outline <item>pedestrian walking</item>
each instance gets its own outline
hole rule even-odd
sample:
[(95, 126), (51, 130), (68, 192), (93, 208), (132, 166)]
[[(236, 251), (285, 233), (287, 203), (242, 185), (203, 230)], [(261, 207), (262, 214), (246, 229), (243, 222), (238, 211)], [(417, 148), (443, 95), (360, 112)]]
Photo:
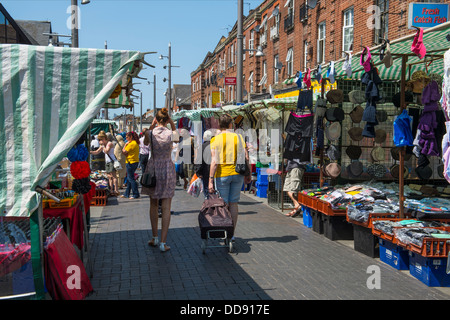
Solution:
[[(238, 202), (240, 199), (240, 194), (244, 181), (247, 183), (251, 179), (251, 175), (245, 177), (236, 171), (236, 163), (239, 152), (245, 152), (245, 157), (248, 162), (248, 151), (242, 136), (229, 131), (233, 125), (233, 118), (226, 114), (220, 116), (219, 121), (220, 134), (211, 139), (211, 160), (209, 180), (209, 192), (214, 193), (216, 188), (223, 200), (228, 204), (232, 216), (234, 228), (236, 228), (238, 217)], [(235, 241), (233, 236), (232, 241)]]
[(116, 158), (114, 154), (114, 145), (112, 141), (112, 135), (109, 139), (106, 134), (103, 130), (98, 133), (99, 147), (96, 151), (90, 151), (90, 154), (94, 155), (98, 155), (102, 152), (104, 153), (105, 161), (105, 169), (108, 179), (108, 185), (112, 195), (117, 196), (119, 195), (117, 182), (116, 175), (116, 171), (114, 167), (114, 162)]
[(144, 128), (142, 133), (142, 137), (140, 137), (139, 142), (139, 164), (142, 173), (145, 172), (146, 167), (149, 157), (149, 147), (144, 144), (145, 133), (147, 130), (147, 128)]
[(195, 172), (198, 178), (202, 179), (203, 186), (203, 190), (205, 199), (208, 199), (209, 195), (209, 178), (211, 159), (211, 152), (210, 143), (215, 134), (212, 130), (206, 130), (203, 135), (203, 139), (204, 141), (202, 145), (202, 164), (195, 164)]
[[(136, 132), (128, 132), (126, 135), (127, 142), (122, 150), (122, 151), (126, 156), (127, 183), (125, 194), (120, 196), (123, 198), (136, 199), (140, 197), (139, 191), (135, 177), (135, 172), (139, 164), (139, 138)], [(134, 193), (130, 196), (131, 191)]]
[(293, 160), (288, 160), (286, 170), (287, 170), (287, 174), (285, 178), (283, 189), (288, 195), (292, 201), (294, 205), (294, 209), (290, 212), (284, 215), (293, 217), (297, 216), (300, 212), (301, 207), (299, 203), (294, 194), (300, 191), (302, 186), (302, 181), (305, 170), (304, 166), (299, 163), (299, 161)]
[(118, 186), (118, 189), (121, 189), (123, 187), (124, 179), (125, 178), (127, 173), (126, 168), (126, 156), (123, 154), (122, 149), (124, 148), (125, 144), (124, 140), (122, 136), (118, 134), (116, 137), (117, 143), (114, 150), (114, 154), (117, 160), (120, 162), (122, 169), (118, 170), (116, 170), (116, 174)]
[[(169, 116), (167, 108), (162, 108), (157, 114), (150, 128), (146, 133), (144, 143), (149, 146), (150, 152), (152, 153), (147, 164), (146, 171), (155, 170), (156, 184), (154, 188), (142, 187), (142, 193), (150, 196), (150, 208), (149, 212), (152, 232), (152, 238), (147, 244), (155, 247), (159, 245), (160, 251), (165, 252), (171, 248), (166, 244), (171, 215), (171, 203), (175, 190), (176, 179), (175, 166), (172, 160), (172, 149), (174, 140), (177, 139), (175, 124)], [(161, 242), (158, 238), (158, 204), (160, 199), (161, 201), (161, 209), (162, 213), (161, 226)], [(170, 124), (172, 130), (167, 128), (167, 124)]]

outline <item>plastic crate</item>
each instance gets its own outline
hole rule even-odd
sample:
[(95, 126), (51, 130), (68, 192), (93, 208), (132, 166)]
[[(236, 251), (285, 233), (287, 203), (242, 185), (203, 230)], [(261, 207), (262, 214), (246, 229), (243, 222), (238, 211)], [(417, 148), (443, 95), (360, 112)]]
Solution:
[(383, 239), (379, 239), (379, 248), (380, 260), (385, 263), (398, 270), (409, 270), (409, 251), (393, 243)]
[(106, 189), (96, 189), (96, 192), (94, 197), (96, 197), (100, 198), (105, 197), (107, 196), (106, 191)]
[(322, 234), (324, 233), (323, 219), (322, 218), (323, 214), (322, 213), (310, 208), (310, 213), (312, 217), (312, 227), (313, 231), (317, 233)]
[(256, 196), (262, 198), (267, 198), (267, 191), (268, 187), (266, 186), (257, 186)]
[(318, 211), (326, 215), (333, 216), (346, 216), (346, 210), (336, 210), (332, 208), (331, 203), (318, 199), (317, 198), (317, 202), (316, 207)]
[(50, 208), (69, 208), (73, 206), (76, 202), (77, 198), (75, 195), (73, 198), (68, 198), (61, 200), (58, 204), (58, 202), (52, 200), (48, 200), (48, 204)]
[(323, 220), (324, 234), (328, 239), (333, 240), (353, 240), (353, 225), (347, 222), (344, 216), (332, 216), (323, 214)]
[(409, 268), (410, 274), (428, 286), (433, 287), (450, 287), (450, 274), (446, 274), (447, 262), (447, 258), (436, 258), (424, 257), (420, 255), (410, 251), (409, 254)]
[(92, 206), (106, 206), (107, 199), (106, 195), (105, 197), (93, 197), (90, 204)]
[(378, 237), (372, 234), (372, 230), (370, 228), (364, 227), (353, 223), (353, 228), (354, 248), (355, 250), (368, 256), (374, 258), (378, 257), (379, 255)]
[(303, 223), (306, 227), (311, 228), (312, 228), (313, 223), (311, 213), (311, 209), (305, 206), (302, 206), (301, 208), (303, 219)]
[(435, 258), (443, 257), (443, 258), (447, 257), (450, 250), (450, 239), (432, 238), (424, 238), (423, 241), (422, 246), (420, 247), (414, 244), (410, 244), (410, 250), (425, 257), (437, 257)]

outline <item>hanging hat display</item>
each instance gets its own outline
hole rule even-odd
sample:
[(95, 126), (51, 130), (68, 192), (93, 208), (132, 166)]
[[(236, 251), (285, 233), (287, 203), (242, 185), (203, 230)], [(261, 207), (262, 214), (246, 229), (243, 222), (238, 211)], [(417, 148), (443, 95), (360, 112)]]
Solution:
[(337, 107), (327, 108), (325, 115), (326, 119), (331, 122), (340, 121), (344, 120), (345, 116), (344, 110), (340, 108)]
[(387, 112), (384, 110), (378, 110), (377, 108), (376, 113), (376, 118), (378, 122), (385, 122), (387, 119)]
[[(399, 157), (400, 147), (392, 147), (390, 151), (391, 155), (394, 160), (399, 161)], [(405, 153), (404, 161), (409, 161), (412, 156), (412, 154), (410, 153)]]
[(79, 179), (74, 179), (72, 183), (72, 190), (80, 194), (84, 194), (88, 193), (91, 189), (92, 187), (90, 183), (90, 179), (88, 178), (83, 178)]
[(341, 155), (339, 150), (337, 146), (333, 145), (330, 145), (327, 150), (326, 154), (330, 160), (335, 161), (339, 159), (340, 159)]
[(415, 171), (420, 180), (427, 180), (431, 178), (432, 174), (432, 169), (427, 165), (425, 166), (420, 166), (415, 169)]
[(326, 95), (327, 100), (332, 104), (335, 104), (342, 103), (344, 95), (343, 96), (343, 91), (339, 89), (333, 89), (329, 91), (328, 91)]
[(349, 128), (348, 133), (350, 137), (353, 141), (361, 141), (363, 138), (362, 134), (363, 130), (362, 128), (358, 127), (354, 127), (350, 129)]
[(375, 178), (380, 178), (384, 177), (385, 173), (386, 173), (386, 169), (383, 165), (374, 163), (376, 164), (372, 164), (367, 168), (367, 172), (372, 176)]
[(358, 90), (354, 90), (349, 92), (349, 101), (355, 104), (361, 104), (366, 101), (364, 91)]
[(359, 177), (363, 172), (363, 166), (362, 162), (358, 161), (352, 161), (350, 165), (347, 166), (347, 173), (348, 173), (350, 177), (355, 178)]
[(383, 148), (378, 146), (376, 147), (374, 147), (371, 152), (371, 157), (373, 161), (377, 162), (384, 161), (385, 159), (385, 152)]
[(342, 70), (346, 72), (348, 78), (351, 78), (352, 76), (352, 66), (351, 64), (352, 56), (351, 52), (344, 52), (346, 56), (345, 60), (342, 66)]
[(346, 153), (351, 160), (355, 160), (359, 159), (362, 153), (362, 150), (360, 146), (350, 145), (350, 146), (346, 148)]
[(76, 161), (71, 163), (70, 168), (71, 175), (76, 179), (80, 179), (89, 177), (91, 172), (89, 164), (87, 161)]
[[(391, 166), (390, 171), (391, 175), (396, 179), (399, 179), (400, 167), (398, 164), (393, 164), (395, 165)], [(404, 173), (403, 178), (406, 179), (409, 175), (409, 171), (406, 165), (404, 167)]]
[(81, 161), (86, 161), (89, 155), (89, 151), (87, 149), (84, 144), (79, 144), (79, 145), (72, 147), (70, 151), (68, 152), (67, 157), (70, 162)]
[(360, 123), (362, 119), (364, 110), (360, 105), (356, 105), (352, 110), (349, 115), (353, 123)]
[(375, 136), (374, 141), (377, 143), (384, 143), (386, 140), (387, 135), (385, 130), (381, 129), (377, 129), (375, 132)]
[[(366, 46), (363, 50), (363, 51), (360, 58), (360, 65), (363, 66), (365, 71), (368, 72), (371, 70), (371, 65), (370, 60), (371, 62), (371, 56), (370, 49), (367, 47)], [(367, 58), (364, 62), (364, 58), (367, 53)]]
[(393, 58), (391, 52), (390, 44), (389, 41), (386, 41), (386, 43), (380, 51), (380, 59), (383, 64), (384, 62), (384, 64), (386, 68), (390, 68), (393, 64)]
[(340, 175), (341, 171), (341, 168), (339, 164), (334, 162), (331, 162), (325, 166), (325, 171), (327, 175), (328, 176), (332, 178), (336, 178)]
[(341, 135), (341, 126), (340, 122), (334, 122), (329, 125), (326, 128), (325, 133), (326, 131), (326, 136), (328, 140), (334, 141), (339, 139)]

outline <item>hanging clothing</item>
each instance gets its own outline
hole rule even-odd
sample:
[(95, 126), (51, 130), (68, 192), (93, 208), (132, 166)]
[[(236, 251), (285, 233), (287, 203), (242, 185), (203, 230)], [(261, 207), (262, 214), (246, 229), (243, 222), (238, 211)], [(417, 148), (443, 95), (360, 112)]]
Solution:
[(407, 113), (405, 108), (400, 115), (394, 120), (394, 134), (393, 138), (395, 146), (399, 147), (408, 146), (412, 146), (414, 138), (413, 139), (411, 128), (411, 124), (410, 126), (411, 119)]
[(423, 28), (419, 28), (413, 40), (412, 46), (411, 47), (411, 51), (417, 55), (420, 59), (423, 59), (426, 54), (426, 48), (423, 42)]
[(304, 91), (300, 91), (298, 96), (297, 107), (296, 112), (304, 111), (306, 107), (307, 108), (310, 108), (308, 109), (313, 110), (313, 94), (312, 90), (306, 90)]
[(292, 112), (291, 111), (285, 130), (286, 134), (287, 134), (285, 142), (284, 158), (291, 160), (294, 159), (298, 159), (301, 161), (309, 161), (311, 158), (312, 149), (311, 145), (311, 141), (313, 134), (314, 117), (313, 114), (303, 115), (298, 115)]

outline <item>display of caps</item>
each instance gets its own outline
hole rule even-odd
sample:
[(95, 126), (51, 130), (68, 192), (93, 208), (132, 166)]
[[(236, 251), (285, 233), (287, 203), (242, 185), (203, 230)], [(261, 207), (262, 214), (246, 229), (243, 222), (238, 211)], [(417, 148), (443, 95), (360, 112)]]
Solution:
[(387, 135), (385, 130), (381, 129), (377, 129), (375, 132), (375, 136), (374, 141), (377, 143), (384, 143), (386, 140)]
[(365, 92), (360, 90), (354, 90), (350, 92), (349, 93), (349, 101), (355, 104), (361, 104), (366, 101), (365, 94)]
[(342, 103), (344, 95), (342, 90), (338, 89), (333, 89), (329, 91), (328, 91), (326, 95), (327, 100), (332, 104)]
[(351, 145), (346, 149), (346, 153), (351, 160), (355, 160), (359, 159), (362, 153), (362, 150), (360, 146)]
[(371, 152), (371, 157), (373, 161), (377, 162), (384, 161), (385, 159), (385, 150), (381, 147), (376, 146), (376, 147), (373, 148)]
[(380, 178), (384, 177), (385, 173), (386, 173), (386, 169), (383, 165), (374, 163), (376, 164), (371, 164), (367, 169), (368, 174), (375, 178)]
[(326, 136), (328, 140), (334, 141), (339, 139), (341, 135), (341, 126), (340, 122), (333, 122), (327, 126), (325, 130)]
[(344, 120), (345, 116), (344, 110), (340, 108), (337, 107), (327, 108), (325, 115), (326, 119), (331, 122), (340, 121)]
[(350, 113), (349, 115), (353, 123), (360, 123), (362, 119), (364, 111), (364, 110), (360, 105), (356, 105)]
[(354, 127), (350, 129), (349, 128), (348, 133), (350, 137), (353, 141), (361, 141), (363, 138), (362, 134), (363, 130), (362, 128), (358, 127)]

